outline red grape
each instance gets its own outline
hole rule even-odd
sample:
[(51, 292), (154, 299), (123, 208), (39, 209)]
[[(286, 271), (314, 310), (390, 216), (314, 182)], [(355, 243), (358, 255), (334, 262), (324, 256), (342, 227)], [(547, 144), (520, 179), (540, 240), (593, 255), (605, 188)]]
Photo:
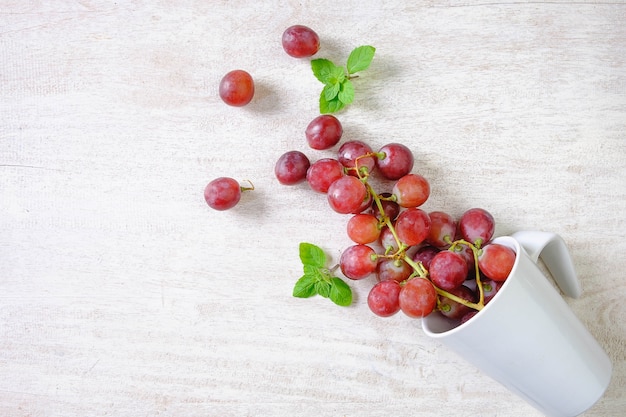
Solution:
[(370, 309), (373, 313), (381, 317), (388, 317), (394, 315), (400, 310), (399, 297), (401, 291), (401, 287), (399, 283), (392, 280), (379, 282), (372, 287), (368, 295), (367, 302)]
[(429, 274), (430, 278), (434, 285), (442, 289), (449, 291), (461, 286), (466, 279), (468, 274), (468, 269), (466, 261), (458, 253), (447, 250), (437, 253), (430, 262)]
[(377, 218), (371, 214), (360, 213), (355, 215), (348, 221), (347, 228), (347, 233), (349, 238), (356, 243), (362, 244), (366, 244), (374, 242), (378, 240), (381, 231), (380, 224)]
[(426, 316), (432, 312), (436, 306), (437, 294), (432, 284), (428, 279), (420, 278), (413, 278), (406, 282), (400, 291), (399, 300), (399, 304), (402, 311), (408, 316), (414, 318), (421, 318)]
[(343, 166), (336, 159), (330, 158), (324, 158), (312, 163), (307, 172), (306, 179), (310, 186), (313, 190), (325, 194), (332, 183), (344, 175)]
[(379, 238), (379, 242), (385, 251), (391, 251), (395, 252), (399, 249), (397, 242), (389, 227), (385, 226), (381, 229), (381, 233)]
[(249, 73), (243, 70), (234, 70), (227, 73), (221, 80), (219, 86), (219, 94), (222, 100), (227, 104), (231, 106), (240, 107), (246, 105), (252, 100), (255, 91), (253, 79)]
[(237, 181), (231, 178), (225, 177), (219, 177), (208, 183), (204, 191), (204, 197), (207, 204), (212, 208), (216, 210), (226, 210), (235, 206), (239, 202), (241, 195), (241, 187)]
[(351, 246), (344, 250), (340, 258), (339, 264), (342, 272), (346, 277), (355, 280), (359, 280), (364, 278), (375, 272), (377, 263), (376, 254), (374, 250), (370, 246), (360, 244)]
[(415, 262), (421, 262), (428, 271), (432, 259), (436, 254), (440, 252), (440, 249), (430, 245), (421, 246), (413, 255), (412, 258)]
[(428, 181), (422, 176), (418, 174), (407, 174), (399, 179), (393, 186), (392, 194), (396, 196), (397, 203), (402, 207), (408, 208), (421, 206), (428, 198), (430, 194), (430, 187)]
[[(451, 319), (459, 320), (468, 313), (475, 310), (472, 308), (443, 296), (440, 296), (438, 306), (441, 314)], [(474, 292), (466, 286), (462, 285), (460, 287), (450, 290), (450, 293), (470, 302), (475, 302), (476, 298)]]
[(370, 146), (359, 140), (354, 140), (343, 143), (338, 151), (338, 159), (341, 164), (348, 169), (348, 174), (358, 177), (357, 170), (367, 169), (367, 173), (371, 173), (374, 169), (376, 164), (374, 155), (367, 155), (372, 154), (372, 150)]
[(286, 185), (293, 185), (303, 181), (306, 179), (307, 172), (310, 166), (310, 162), (307, 156), (303, 153), (299, 151), (288, 151), (281, 156), (276, 163), (274, 171), (276, 177), (281, 184)]
[(328, 149), (336, 145), (341, 139), (343, 131), (341, 123), (334, 115), (325, 114), (317, 117), (310, 122), (305, 131), (305, 136), (310, 147), (317, 150), (323, 150)]
[(430, 227), (430, 219), (427, 213), (420, 209), (414, 208), (410, 208), (401, 212), (395, 223), (396, 232), (400, 240), (408, 246), (413, 246), (422, 243), (428, 235)]
[(379, 281), (392, 280), (399, 282), (405, 281), (412, 274), (413, 270), (407, 262), (401, 259), (384, 258), (378, 262), (376, 270), (377, 277)]
[(439, 211), (435, 211), (428, 214), (430, 215), (431, 225), (428, 237), (426, 238), (426, 242), (433, 246), (440, 248), (445, 248), (449, 246), (454, 239), (456, 230), (456, 223), (452, 217), (446, 213)]
[(490, 243), (483, 247), (478, 257), (478, 264), (481, 272), (483, 272), (485, 276), (495, 281), (505, 281), (508, 277), (514, 265), (516, 257), (515, 251), (506, 246), (495, 243)]
[[(380, 202), (383, 209), (385, 215), (392, 221), (396, 219), (399, 214), (401, 210), (400, 206), (394, 201), (385, 199), (392, 196), (391, 193), (384, 193), (380, 194)], [(372, 205), (372, 213), (378, 218), (382, 220), (382, 216), (379, 209), (378, 205), (374, 202)]]
[(486, 305), (494, 297), (501, 287), (502, 283), (496, 281), (490, 280), (483, 280), (482, 282), (484, 298), (484, 304)]
[(495, 222), (493, 216), (485, 210), (480, 208), (473, 208), (468, 210), (464, 213), (459, 221), (459, 229), (463, 239), (479, 247), (489, 242), (493, 236), (495, 229)]
[(409, 148), (404, 145), (397, 143), (391, 143), (382, 147), (379, 151), (379, 153), (384, 153), (385, 157), (376, 159), (376, 162), (378, 170), (383, 177), (390, 180), (397, 180), (405, 175), (410, 173), (414, 164), (414, 158), (412, 153)]
[(320, 40), (318, 35), (313, 30), (306, 26), (302, 25), (295, 25), (289, 27), (283, 32), (281, 41), (283, 48), (288, 55), (297, 58), (303, 58), (312, 56), (319, 51), (320, 44)]
[(368, 195), (366, 187), (358, 178), (351, 176), (343, 176), (331, 184), (328, 190), (327, 197), (329, 204), (333, 210), (339, 213), (346, 214), (353, 213), (361, 207)]

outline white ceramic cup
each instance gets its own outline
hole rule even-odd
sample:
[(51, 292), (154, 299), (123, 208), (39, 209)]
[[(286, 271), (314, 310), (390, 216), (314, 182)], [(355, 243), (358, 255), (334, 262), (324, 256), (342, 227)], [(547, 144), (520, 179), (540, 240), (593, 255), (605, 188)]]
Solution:
[(574, 314), (562, 297), (537, 266), (539, 255), (563, 292), (570, 297), (579, 297), (581, 290), (569, 252), (562, 238), (554, 233), (540, 232), (518, 232), (509, 237), (500, 237), (493, 241), (513, 249), (517, 255), (512, 271), (502, 287), (488, 305), (466, 323), (457, 326), (439, 313), (433, 313), (422, 320), (422, 327), (427, 335), (443, 343), (482, 371), (527, 401), (547, 416), (558, 417), (577, 416), (595, 404), (603, 395), (611, 380), (612, 364), (607, 354)]

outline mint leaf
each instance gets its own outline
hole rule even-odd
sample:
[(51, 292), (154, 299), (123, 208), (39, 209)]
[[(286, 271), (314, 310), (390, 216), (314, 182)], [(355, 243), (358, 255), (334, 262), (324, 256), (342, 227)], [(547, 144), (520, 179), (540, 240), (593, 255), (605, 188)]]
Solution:
[(330, 101), (337, 97), (340, 91), (341, 86), (340, 82), (335, 84), (327, 84), (323, 89), (322, 94), (324, 94), (324, 98), (328, 101)]
[(329, 80), (326, 84), (337, 84), (342, 83), (345, 79), (346, 78), (345, 69), (342, 67), (334, 66), (331, 71), (329, 75)]
[(323, 250), (317, 246), (309, 243), (301, 242), (299, 248), (299, 254), (303, 265), (308, 265), (316, 267), (321, 268), (325, 267), (326, 263), (326, 256)]
[(331, 301), (340, 306), (349, 306), (352, 301), (352, 293), (351, 289), (344, 281), (337, 277), (332, 277), (330, 284), (330, 290), (329, 297)]
[(316, 285), (315, 285), (317, 281), (316, 278), (305, 274), (296, 283), (293, 290), (293, 296), (300, 298), (308, 298), (313, 296), (317, 294)]
[(351, 104), (354, 99), (354, 85), (350, 80), (346, 79), (341, 85), (340, 90), (337, 96), (339, 100), (345, 105)]
[(349, 74), (353, 74), (360, 71), (367, 69), (370, 65), (373, 59), (375, 52), (375, 48), (368, 45), (355, 48), (350, 54), (347, 63), (347, 69)]
[(331, 283), (327, 281), (323, 280), (321, 281), (317, 281), (315, 284), (315, 289), (319, 295), (325, 298), (329, 298), (331, 291)]
[(337, 96), (331, 100), (326, 99), (324, 91), (321, 92), (319, 105), (320, 113), (325, 114), (334, 113), (340, 110), (345, 107), (345, 103), (343, 103)]
[(317, 79), (321, 82), (325, 84), (330, 83), (330, 79), (336, 67), (331, 61), (327, 59), (319, 58), (311, 61), (311, 65), (313, 73)]

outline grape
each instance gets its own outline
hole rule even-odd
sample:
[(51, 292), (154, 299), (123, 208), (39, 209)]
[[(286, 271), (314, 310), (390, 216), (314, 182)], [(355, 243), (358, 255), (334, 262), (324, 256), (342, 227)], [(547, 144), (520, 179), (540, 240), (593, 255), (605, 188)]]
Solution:
[(464, 323), (468, 321), (478, 313), (478, 311), (476, 310), (470, 310), (469, 312), (462, 316), (461, 320), (459, 321), (462, 323)]
[(329, 204), (333, 210), (339, 213), (346, 214), (353, 213), (359, 209), (367, 199), (368, 195), (366, 187), (358, 178), (351, 176), (343, 176), (331, 184), (328, 190), (327, 197)]
[(375, 272), (377, 263), (376, 254), (374, 250), (370, 246), (359, 244), (350, 247), (343, 251), (339, 263), (342, 273), (348, 278), (355, 280), (359, 280), (364, 278)]
[(306, 175), (306, 179), (310, 186), (313, 190), (325, 194), (332, 183), (343, 176), (343, 165), (333, 158), (323, 158), (311, 164)]
[(501, 282), (507, 279), (514, 265), (516, 257), (515, 251), (506, 246), (495, 243), (490, 243), (483, 247), (478, 257), (478, 264), (481, 271), (490, 279)]
[(212, 208), (216, 210), (226, 210), (235, 206), (239, 201), (241, 197), (241, 187), (237, 181), (231, 178), (225, 177), (219, 177), (208, 183), (204, 191), (204, 197), (207, 204)]
[(434, 285), (442, 289), (449, 291), (461, 286), (466, 279), (468, 273), (468, 269), (466, 261), (458, 253), (447, 250), (437, 253), (430, 262), (429, 274), (430, 278)]
[[(393, 195), (390, 193), (384, 193), (380, 194), (380, 202), (382, 206), (383, 210), (385, 214), (392, 222), (396, 219), (399, 214), (401, 210), (400, 206), (394, 201), (390, 200), (386, 200), (386, 198), (389, 198)], [(379, 209), (378, 205), (374, 202), (372, 205), (372, 212), (378, 219), (382, 220), (382, 216)]]
[(255, 91), (253, 79), (249, 73), (243, 70), (234, 70), (227, 73), (221, 80), (219, 86), (219, 95), (225, 103), (231, 106), (240, 107), (246, 105), (252, 100)]
[(374, 242), (378, 240), (381, 231), (380, 224), (377, 218), (371, 214), (360, 213), (355, 215), (348, 221), (347, 228), (347, 233), (349, 238), (356, 243), (362, 244), (366, 244)]
[(489, 242), (493, 236), (495, 229), (495, 222), (493, 216), (485, 210), (480, 208), (473, 208), (466, 211), (459, 220), (459, 229), (463, 239), (479, 247)]
[(412, 267), (405, 261), (401, 259), (384, 258), (378, 262), (376, 270), (377, 277), (379, 281), (392, 280), (399, 282), (406, 281), (413, 271)]
[(401, 291), (401, 287), (399, 283), (392, 280), (379, 282), (372, 287), (368, 295), (367, 302), (370, 309), (373, 313), (381, 317), (388, 317), (394, 315), (400, 310), (399, 299), (399, 295)]
[(415, 262), (421, 262), (427, 270), (430, 268), (430, 263), (435, 255), (440, 252), (440, 249), (430, 245), (421, 246), (413, 255), (412, 258)]
[(399, 304), (402, 311), (408, 316), (414, 318), (421, 318), (426, 316), (432, 312), (436, 306), (437, 294), (432, 284), (429, 280), (422, 278), (413, 278), (406, 282), (400, 291), (399, 300)]
[(317, 117), (310, 122), (305, 131), (305, 136), (310, 147), (317, 150), (323, 150), (328, 149), (336, 145), (341, 139), (343, 131), (340, 121), (332, 115), (325, 114)]
[[(443, 296), (440, 296), (438, 307), (441, 314), (451, 319), (459, 320), (468, 313), (475, 310), (472, 308)], [(466, 286), (462, 285), (459, 287), (448, 292), (470, 302), (475, 302), (476, 298), (474, 292)]]
[(401, 212), (395, 223), (396, 232), (400, 240), (408, 246), (413, 246), (422, 243), (428, 235), (430, 226), (430, 219), (427, 213), (420, 209), (414, 208), (410, 208)]
[(435, 211), (428, 214), (430, 215), (431, 225), (428, 237), (426, 238), (426, 242), (433, 246), (440, 248), (445, 248), (449, 246), (454, 239), (456, 230), (456, 223), (452, 217), (452, 216), (440, 211)]
[(399, 179), (393, 186), (392, 193), (396, 198), (396, 202), (402, 207), (408, 208), (421, 206), (428, 198), (430, 194), (430, 187), (428, 181), (422, 176), (418, 174), (407, 174)]
[(379, 242), (385, 251), (390, 251), (394, 252), (398, 250), (398, 245), (396, 240), (389, 227), (385, 226), (381, 229), (381, 233), (379, 238)]
[(397, 143), (391, 143), (382, 147), (379, 151), (379, 153), (384, 153), (385, 157), (376, 159), (378, 171), (384, 178), (391, 180), (397, 180), (411, 172), (414, 164), (414, 158), (412, 153), (409, 148), (404, 145)]
[(303, 58), (312, 56), (319, 51), (320, 43), (320, 39), (316, 32), (304, 25), (294, 25), (289, 27), (283, 32), (281, 41), (283, 48), (288, 55), (297, 58)]
[(307, 172), (310, 166), (310, 162), (308, 158), (303, 152), (293, 150), (295, 151), (288, 151), (281, 156), (276, 163), (274, 169), (275, 175), (279, 182), (284, 185), (293, 185), (301, 182), (306, 179)]
[(501, 287), (502, 283), (496, 281), (490, 280), (483, 280), (482, 283), (483, 287), (484, 299), (485, 306), (494, 297)]
[(346, 167), (349, 175), (357, 176), (357, 169), (362, 170), (366, 169), (369, 174), (374, 170), (376, 164), (374, 156), (363, 156), (365, 155), (372, 154), (372, 150), (370, 146), (361, 141), (355, 140), (354, 140), (343, 143), (338, 151), (338, 159), (341, 164)]

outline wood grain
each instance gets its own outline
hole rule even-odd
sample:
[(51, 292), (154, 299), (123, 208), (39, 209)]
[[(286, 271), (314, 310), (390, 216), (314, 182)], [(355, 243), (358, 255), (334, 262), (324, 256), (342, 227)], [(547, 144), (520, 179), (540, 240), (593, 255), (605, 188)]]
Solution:
[[(351, 284), (357, 299), (352, 307), (341, 309), (322, 299), (301, 300), (290, 297), (292, 286), (301, 273), (296, 245), (305, 240), (322, 246), (334, 262), (349, 242), (344, 232), (346, 218), (331, 212), (323, 198), (302, 186), (283, 187), (273, 177), (273, 163), (285, 150), (300, 149), (314, 160), (336, 152), (308, 150), (302, 131), (316, 114), (320, 84), (311, 74), (308, 60), (291, 59), (280, 47), (280, 35), (289, 24), (308, 24), (322, 36), (320, 56), (342, 62), (353, 47), (368, 43), (378, 48), (373, 64), (356, 82), (356, 102), (341, 115), (345, 139), (362, 139), (376, 148), (390, 141), (404, 142), (416, 152), (416, 170), (429, 179), (433, 192), (424, 209), (442, 209), (456, 216), (471, 206), (484, 206), (496, 216), (499, 235), (525, 229), (551, 230), (562, 235), (570, 247), (583, 287), (583, 297), (567, 301), (609, 354), (614, 364), (613, 380), (604, 397), (585, 416), (617, 417), (626, 411), (626, 283), (624, 279), (626, 243), (626, 2), (325, 1), (288, 1), (28, 2), (0, 0), (0, 412), (4, 416), (441, 416), (452, 410), (456, 416), (538, 417), (536, 410), (421, 333), (419, 322), (400, 316), (385, 320), (371, 316), (364, 301), (371, 280)], [(257, 188), (230, 212), (211, 212), (202, 199), (203, 186), (217, 175), (251, 180)], [(258, 86), (254, 101), (244, 109), (227, 108), (215, 94), (221, 75), (237, 67), (251, 72)]]

